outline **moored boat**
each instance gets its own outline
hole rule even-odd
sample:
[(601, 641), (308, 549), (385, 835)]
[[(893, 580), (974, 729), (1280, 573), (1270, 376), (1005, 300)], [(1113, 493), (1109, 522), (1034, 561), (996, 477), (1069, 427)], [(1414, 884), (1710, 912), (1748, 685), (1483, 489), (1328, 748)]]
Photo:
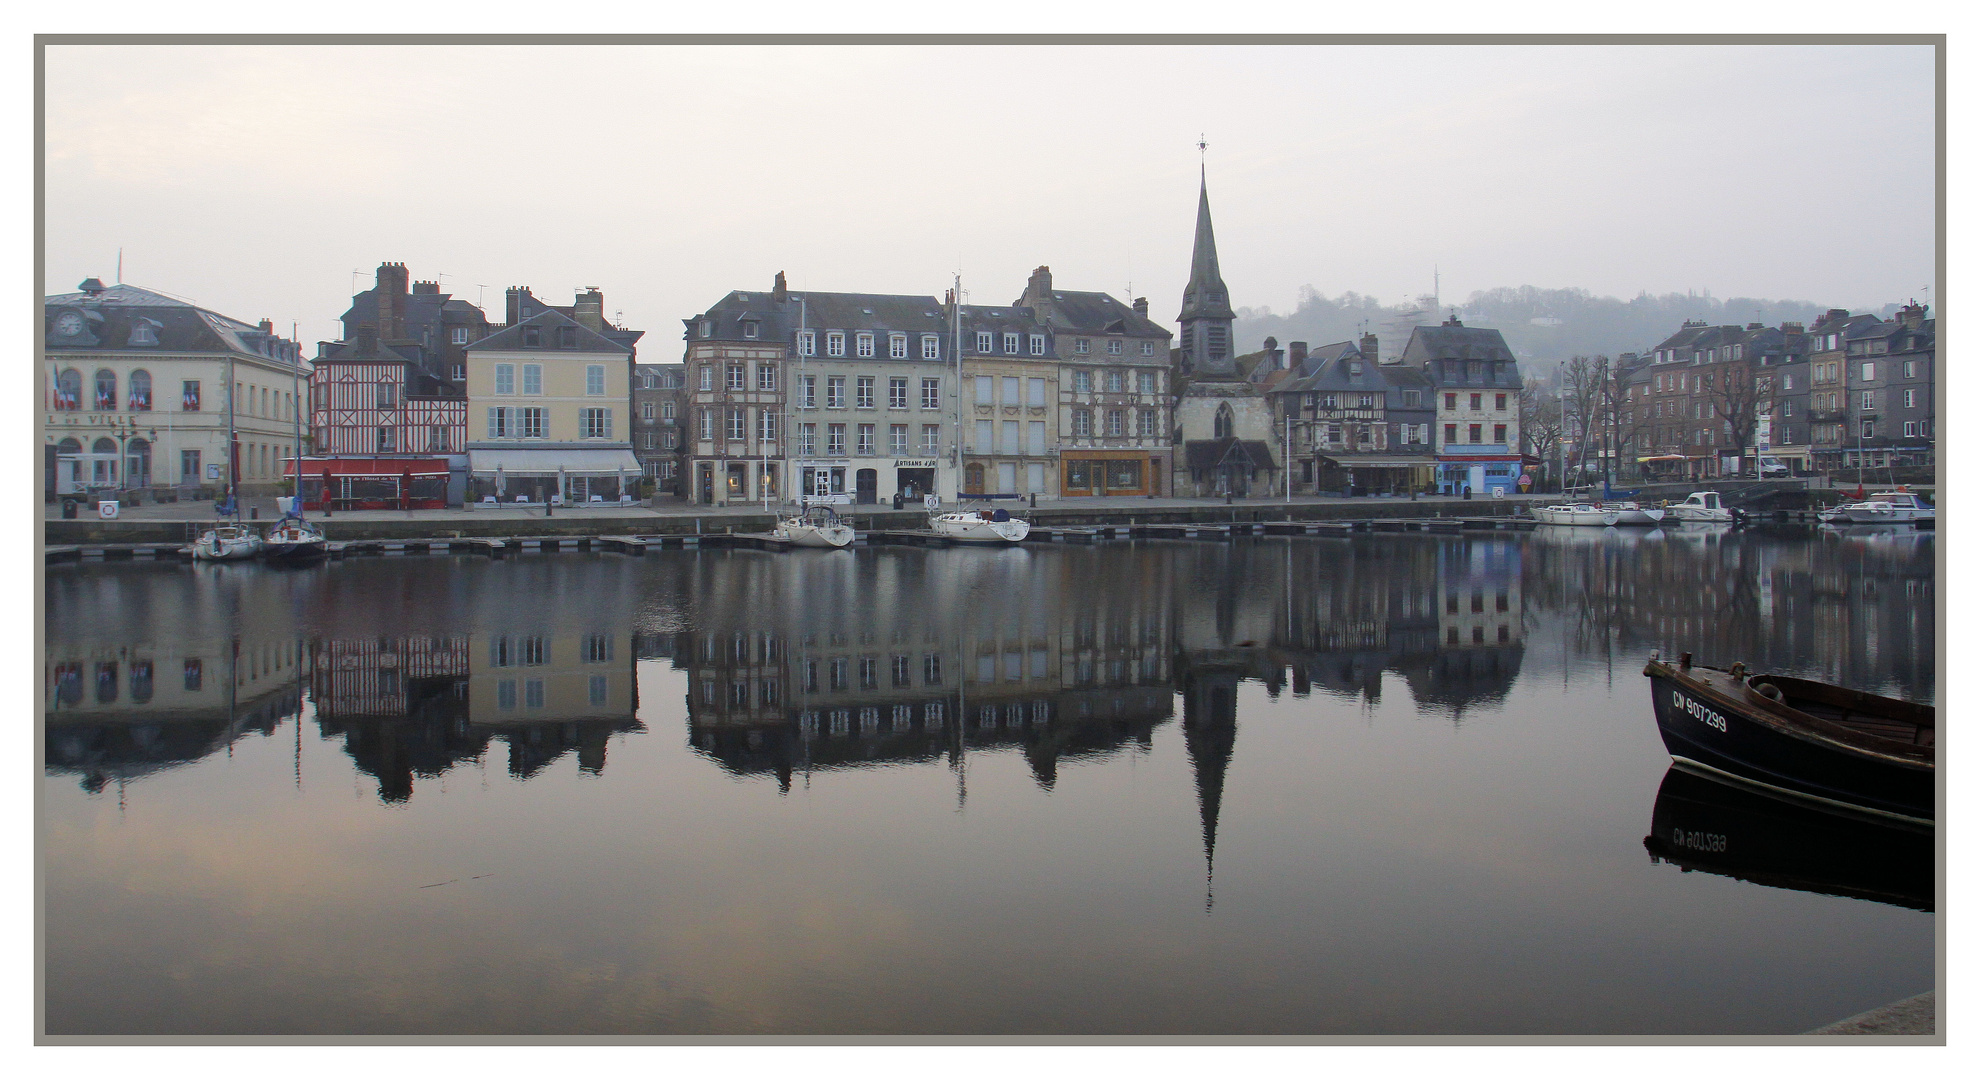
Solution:
[(1614, 512), (1617, 518), (1612, 524), (1621, 525), (1655, 525), (1661, 523), (1665, 515), (1665, 511), (1658, 508), (1645, 508), (1633, 501), (1600, 503), (1600, 509)]
[(328, 540), (317, 526), (299, 517), (287, 516), (270, 528), (262, 544), (261, 555), (266, 559), (273, 561), (299, 561), (320, 557), (328, 553)]
[(960, 510), (930, 515), (930, 526), (933, 531), (955, 541), (982, 543), (1017, 543), (1029, 534), (1029, 522), (1013, 517), (1003, 508)]
[(1740, 662), (1727, 671), (1692, 664), (1689, 652), (1670, 664), (1653, 653), (1643, 672), (1651, 679), (1654, 711), (1666, 747), (1676, 762), (1741, 783), (1796, 797), (1918, 823), (1932, 823), (1936, 814), (1935, 761), (1936, 721), (1934, 708), (1805, 679), (1749, 673)]
[(1935, 524), (1936, 508), (1920, 500), (1915, 493), (1899, 490), (1872, 493), (1866, 500), (1842, 505), (1823, 512), (1819, 516), (1823, 522), (1866, 524), (1889, 523), (1926, 523)]
[(1600, 526), (1612, 526), (1618, 523), (1620, 515), (1616, 512), (1588, 503), (1577, 503), (1531, 508), (1531, 514), (1537, 520), (1546, 524)]
[(1724, 504), (1718, 491), (1699, 491), (1690, 493), (1683, 501), (1663, 508), (1666, 520), (1691, 523), (1727, 523), (1734, 520), (1734, 512)]
[(193, 545), (192, 554), (196, 560), (209, 561), (229, 561), (255, 558), (262, 548), (262, 540), (253, 530), (243, 525), (223, 524), (204, 532)]
[(843, 522), (829, 506), (811, 505), (781, 519), (772, 533), (773, 538), (784, 540), (795, 546), (832, 549), (845, 548), (854, 542), (855, 534), (853, 527)]

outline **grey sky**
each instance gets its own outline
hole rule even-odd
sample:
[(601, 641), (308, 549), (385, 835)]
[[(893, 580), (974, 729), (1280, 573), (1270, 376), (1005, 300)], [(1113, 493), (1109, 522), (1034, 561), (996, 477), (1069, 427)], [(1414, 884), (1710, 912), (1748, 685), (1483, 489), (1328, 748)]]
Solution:
[(1290, 310), (1304, 285), (1396, 300), (1428, 288), (1439, 265), (1446, 301), (1498, 285), (1576, 286), (1619, 296), (1690, 289), (1872, 308), (1934, 286), (1933, 53), (1928, 46), (978, 46), (954, 47), (61, 46), (47, 50), (47, 288), (64, 292), (90, 274), (111, 280), (123, 246), (124, 278), (244, 319), (298, 320), (304, 341), (336, 337), (335, 317), (382, 259), (500, 314), (502, 288), (523, 283), (554, 303), (595, 284), (628, 324), (650, 331), (642, 358), (673, 359), (681, 320), (733, 288), (763, 288), (783, 269), (794, 288), (940, 294), (959, 267), (972, 302), (1008, 303), (1036, 264), (1050, 264), (1061, 286), (1148, 295), (1158, 321), (1173, 319), (1187, 270), (1202, 131), (1223, 270), (1236, 305)]

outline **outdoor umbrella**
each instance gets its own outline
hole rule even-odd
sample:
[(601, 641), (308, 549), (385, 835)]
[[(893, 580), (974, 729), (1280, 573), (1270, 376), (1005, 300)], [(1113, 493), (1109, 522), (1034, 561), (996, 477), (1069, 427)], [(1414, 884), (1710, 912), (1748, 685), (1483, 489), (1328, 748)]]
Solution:
[(332, 508), (331, 503), (333, 488), (333, 480), (330, 468), (326, 465), (322, 475), (322, 484), (323, 488), (321, 497), (324, 511), (327, 517)]
[(505, 476), (504, 467), (500, 464), (498, 464), (495, 483), (498, 500), (506, 494)]
[(413, 480), (409, 467), (403, 474), (401, 479), (400, 492), (401, 509), (410, 510), (410, 491)]
[(560, 500), (564, 499), (566, 488), (566, 482), (565, 469), (564, 465), (559, 464), (556, 492), (556, 497)]

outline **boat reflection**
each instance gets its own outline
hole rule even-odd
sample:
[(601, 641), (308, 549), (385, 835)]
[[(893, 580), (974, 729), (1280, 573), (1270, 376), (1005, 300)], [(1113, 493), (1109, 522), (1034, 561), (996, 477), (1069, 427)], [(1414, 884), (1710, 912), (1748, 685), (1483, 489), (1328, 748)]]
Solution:
[(1925, 911), (1935, 910), (1935, 842), (1934, 831), (1778, 797), (1702, 776), (1673, 765), (1666, 773), (1656, 799), (1650, 832), (1642, 842), (1654, 861), (1774, 887), (1869, 900)]

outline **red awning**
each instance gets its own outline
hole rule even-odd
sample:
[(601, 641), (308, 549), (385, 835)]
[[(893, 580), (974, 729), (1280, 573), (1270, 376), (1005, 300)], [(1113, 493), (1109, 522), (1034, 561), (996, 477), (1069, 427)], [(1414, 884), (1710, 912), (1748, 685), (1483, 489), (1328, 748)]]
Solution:
[[(406, 475), (421, 476), (447, 475), (451, 472), (444, 459), (318, 458), (303, 458), (302, 471), (305, 478), (320, 478), (326, 471), (335, 476), (366, 476), (377, 475), (398, 477)], [(293, 476), (294, 469), (292, 463), (289, 472)]]

